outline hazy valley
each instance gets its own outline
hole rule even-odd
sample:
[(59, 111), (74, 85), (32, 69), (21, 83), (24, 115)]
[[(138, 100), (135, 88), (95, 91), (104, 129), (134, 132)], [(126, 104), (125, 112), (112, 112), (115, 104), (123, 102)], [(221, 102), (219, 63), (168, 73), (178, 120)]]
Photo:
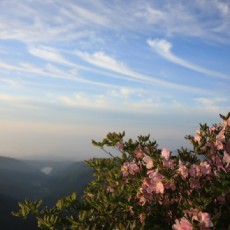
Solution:
[(19, 160), (12, 158), (4, 157), (0, 156), (0, 226), (4, 229), (8, 230), (19, 229), (36, 229), (34, 220), (24, 221), (11, 216), (10, 212), (13, 210), (17, 210), (17, 202), (22, 201), (26, 198), (31, 200), (42, 199), (44, 205), (54, 205), (56, 200), (64, 196), (69, 195), (73, 192), (76, 192), (79, 198), (82, 194), (84, 189), (87, 185), (89, 181), (93, 179), (93, 171), (83, 162), (57, 161)]

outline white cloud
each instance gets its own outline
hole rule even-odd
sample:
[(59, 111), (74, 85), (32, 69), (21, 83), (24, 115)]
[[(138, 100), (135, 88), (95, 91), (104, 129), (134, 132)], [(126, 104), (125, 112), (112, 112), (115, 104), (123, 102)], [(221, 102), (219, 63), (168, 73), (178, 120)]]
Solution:
[(23, 62), (21, 62), (17, 65), (12, 65), (7, 63), (1, 62), (0, 63), (0, 67), (4, 69), (6, 69), (10, 71), (17, 71), (19, 75), (22, 75), (21, 72), (32, 73), (41, 76), (56, 78), (60, 78), (68, 80), (80, 81), (84, 81), (84, 79), (77, 78), (75, 74), (74, 76), (72, 73), (65, 72), (52, 65), (48, 63), (45, 67), (37, 67), (29, 63)]
[(59, 98), (60, 101), (66, 105), (70, 107), (90, 108), (97, 109), (109, 109), (111, 105), (105, 97), (106, 96), (102, 95), (90, 96), (82, 92), (78, 92), (72, 97), (63, 96)]
[(132, 96), (143, 97), (143, 95), (149, 96), (149, 93), (148, 93), (144, 90), (140, 88), (136, 89), (138, 88), (122, 87), (118, 89), (113, 89), (109, 91), (109, 94), (110, 96), (124, 99), (127, 99)]
[(67, 60), (56, 50), (49, 47), (30, 47), (29, 49), (29, 53), (35, 56), (45, 60), (61, 64), (69, 66), (75, 66), (74, 64)]
[(108, 26), (109, 21), (107, 17), (102, 14), (102, 12), (93, 12), (93, 10), (89, 10), (89, 9), (76, 5), (72, 4), (69, 6), (71, 7), (70, 10), (72, 11), (72, 15), (75, 15), (75, 19), (77, 19), (86, 23), (95, 24), (103, 26)]
[(209, 76), (227, 80), (230, 80), (229, 76), (225, 75), (225, 74), (214, 71), (204, 68), (200, 66), (187, 61), (183, 59), (178, 57), (171, 52), (172, 46), (172, 44), (166, 40), (164, 39), (148, 39), (147, 42), (148, 45), (158, 54), (167, 60), (168, 60), (179, 65), (197, 72), (202, 73)]
[(64, 105), (70, 108), (86, 108), (96, 110), (111, 112), (115, 112), (135, 114), (149, 114), (156, 115), (162, 114), (181, 115), (183, 114), (188, 116), (194, 113), (195, 111), (196, 115), (211, 114), (217, 114), (221, 112), (226, 113), (228, 112), (226, 106), (227, 98), (216, 98), (218, 97), (212, 99), (203, 97), (198, 98), (194, 99), (194, 104), (193, 102), (189, 104), (178, 99), (173, 98), (169, 99), (169, 98), (158, 97), (154, 96), (149, 92), (143, 97), (137, 97), (131, 94), (126, 97), (119, 96), (110, 92), (103, 94), (97, 94), (89, 95), (84, 92), (78, 92), (71, 96), (60, 96), (58, 99), (62, 105)]
[(107, 30), (111, 32), (125, 34), (129, 31), (137, 33), (148, 33), (153, 31), (170, 36), (173, 35), (198, 37), (204, 40), (210, 40), (216, 42), (224, 42), (229, 43), (229, 37), (230, 33), (227, 29), (230, 23), (229, 18), (230, 7), (228, 2), (213, 0), (212, 1), (206, 0), (195, 0), (185, 4), (180, 1), (173, 2), (165, 0), (163, 4), (156, 1), (141, 1), (121, 2), (117, 3), (113, 2), (108, 3), (103, 1), (96, 2), (92, 1), (88, 5), (83, 1), (74, 2), (57, 0), (55, 1), (18, 1), (14, 0), (1, 2), (0, 17), (0, 38), (5, 39), (12, 39), (22, 41), (26, 43), (58, 41), (72, 41), (88, 39), (94, 44), (95, 36), (100, 36), (100, 32)]
[(82, 92), (78, 92), (71, 97), (72, 96), (63, 96), (59, 98), (60, 102), (69, 107), (74, 108), (83, 108), (96, 109), (102, 111), (110, 111), (123, 112), (148, 113), (154, 112), (156, 111), (161, 107), (159, 103), (157, 103), (151, 99), (140, 99), (138, 102), (137, 100), (133, 101), (132, 98), (126, 98), (126, 100), (120, 100), (122, 99), (115, 97), (114, 99), (113, 95), (91, 95), (91, 96), (87, 94)]
[(83, 60), (99, 67), (103, 68), (117, 72), (124, 74), (129, 73), (130, 71), (126, 65), (124, 63), (116, 61), (115, 59), (109, 56), (102, 52), (96, 52), (92, 54), (86, 53), (88, 52), (82, 52), (78, 51), (74, 53)]
[[(132, 70), (128, 66), (123, 63), (118, 61), (112, 57), (102, 52), (96, 52), (92, 54), (90, 54), (86, 52), (82, 52), (79, 51), (74, 53), (83, 60), (98, 67), (113, 71), (123, 75), (126, 76), (126, 80), (137, 81), (146, 84), (160, 85), (167, 88), (177, 89), (183, 91), (187, 91), (197, 93), (211, 93), (206, 90), (192, 87), (185, 85), (178, 84), (160, 79), (156, 77), (143, 74), (137, 72)], [(170, 53), (167, 51), (170, 50), (170, 45), (166, 42), (160, 42), (159, 50), (163, 49), (163, 50), (166, 54)]]
[(229, 108), (223, 105), (224, 104), (229, 101), (226, 99), (228, 98), (217, 98), (219, 97), (214, 98), (210, 98), (200, 97), (201, 98), (196, 98), (195, 101), (197, 104), (196, 106), (203, 110), (207, 112), (213, 112), (217, 114), (222, 113), (226, 113), (226, 115), (229, 111)]

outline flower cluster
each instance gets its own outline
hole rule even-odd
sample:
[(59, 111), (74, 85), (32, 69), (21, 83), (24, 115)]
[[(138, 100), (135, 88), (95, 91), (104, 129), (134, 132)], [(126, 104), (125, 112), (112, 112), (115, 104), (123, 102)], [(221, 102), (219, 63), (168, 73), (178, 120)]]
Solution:
[(129, 162), (125, 162), (123, 165), (122, 169), (121, 170), (123, 174), (124, 177), (128, 176), (129, 174), (134, 175), (139, 172), (140, 172), (140, 169), (136, 163), (134, 159), (133, 161)]
[(185, 216), (179, 220), (177, 219), (175, 220), (175, 224), (171, 227), (175, 230), (191, 230), (195, 229), (192, 227), (195, 226), (199, 228), (200, 229), (210, 229), (213, 225), (209, 214), (207, 213), (200, 212), (199, 210), (195, 209), (190, 209), (189, 211), (185, 211)]
[[(221, 210), (222, 206), (226, 205), (226, 198), (230, 193), (229, 187), (223, 186), (222, 179), (229, 178), (230, 166), (230, 115), (220, 124), (210, 128), (205, 125), (198, 131), (194, 137), (192, 135), (187, 137), (193, 145), (194, 151), (190, 151), (190, 156), (187, 155), (183, 156), (183, 151), (179, 152), (179, 155), (173, 157), (169, 149), (163, 148), (160, 152), (154, 151), (155, 155), (145, 146), (138, 146), (134, 151), (130, 161), (125, 161), (121, 170), (124, 177), (135, 177), (136, 173), (139, 173), (142, 182), (136, 193), (137, 204), (150, 210), (155, 205), (161, 205), (164, 209), (170, 219), (167, 223), (175, 222), (171, 225), (174, 230), (193, 229), (209, 229), (213, 226), (212, 217), (215, 223), (219, 222), (215, 217), (221, 214), (216, 210)], [(143, 214), (140, 214), (140, 221), (143, 222)], [(175, 210), (175, 207), (182, 211), (180, 212)], [(220, 185), (219, 190), (214, 186)], [(149, 215), (151, 215), (151, 211), (148, 211)], [(216, 209), (211, 210), (214, 206)], [(210, 194), (211, 198), (207, 198)]]

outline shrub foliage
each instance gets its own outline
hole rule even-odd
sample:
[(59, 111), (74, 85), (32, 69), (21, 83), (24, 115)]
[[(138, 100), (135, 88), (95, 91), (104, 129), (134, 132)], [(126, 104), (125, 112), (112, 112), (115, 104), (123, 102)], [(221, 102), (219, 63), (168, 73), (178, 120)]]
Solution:
[[(100, 147), (108, 154), (109, 158), (92, 159), (85, 162), (94, 169), (94, 179), (85, 190), (82, 199), (77, 199), (75, 193), (57, 201), (56, 206), (41, 208), (42, 200), (32, 202), (26, 199), (24, 203), (19, 202), (20, 209), (12, 215), (25, 218), (31, 213), (37, 220), (38, 226), (42, 229), (139, 229), (221, 229), (230, 229), (230, 223), (230, 113), (226, 116), (220, 115), (223, 123), (215, 124), (210, 127), (206, 124), (201, 125), (195, 136), (187, 135), (186, 139), (191, 143), (192, 149), (178, 149), (178, 154), (173, 154), (167, 148), (159, 149), (155, 140), (151, 140), (149, 136), (139, 136), (135, 142), (131, 139), (125, 141), (125, 133), (109, 133), (102, 142), (93, 141), (94, 145)], [(111, 148), (119, 152), (119, 156), (111, 154)]]

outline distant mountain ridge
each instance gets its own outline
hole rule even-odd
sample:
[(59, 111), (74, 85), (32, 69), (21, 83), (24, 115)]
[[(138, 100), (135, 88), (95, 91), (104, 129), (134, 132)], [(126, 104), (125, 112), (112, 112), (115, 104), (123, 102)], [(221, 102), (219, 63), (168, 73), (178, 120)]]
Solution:
[(16, 160), (18, 159), (2, 156), (0, 156), (0, 169), (4, 169), (12, 171), (23, 172), (29, 172), (29, 171), (33, 173), (37, 173), (38, 171), (37, 169), (31, 166), (25, 162), (21, 160)]
[[(6, 219), (16, 223), (18, 222), (17, 218), (10, 216), (10, 209), (17, 210), (17, 202), (22, 201), (26, 198), (32, 200), (39, 199), (43, 199), (44, 204), (52, 205), (59, 199), (64, 196), (69, 195), (73, 192), (76, 192), (78, 199), (82, 194), (84, 189), (87, 185), (89, 181), (93, 179), (93, 171), (83, 162), (79, 162), (41, 161), (33, 161), (19, 160), (8, 157), (0, 156), (0, 207), (7, 208), (7, 216), (3, 222), (1, 208), (0, 209), (0, 229), (10, 230), (14, 228), (2, 228), (6, 223)], [(40, 170), (46, 166), (53, 167), (53, 169), (51, 173), (47, 175)], [(27, 227), (23, 228), (23, 222), (17, 230), (28, 229)], [(9, 223), (10, 227), (13, 223)]]
[(3, 157), (1, 155), (0, 160), (0, 192), (10, 196), (11, 197), (18, 199), (30, 198), (31, 199), (36, 199), (40, 196), (41, 196), (42, 191), (40, 186), (41, 186), (42, 181), (45, 180), (45, 175), (39, 170), (35, 168), (34, 168), (22, 161), (14, 159), (15, 158)]

